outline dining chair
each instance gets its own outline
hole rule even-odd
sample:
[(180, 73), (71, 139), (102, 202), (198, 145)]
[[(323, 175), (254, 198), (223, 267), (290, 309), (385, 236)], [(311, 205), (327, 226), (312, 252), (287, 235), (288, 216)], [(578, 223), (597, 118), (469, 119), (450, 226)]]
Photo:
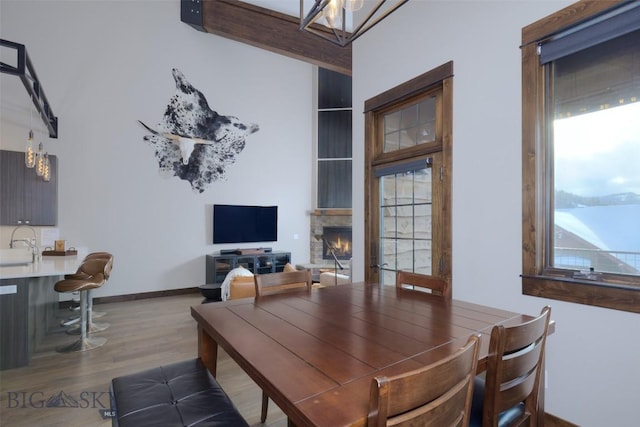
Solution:
[[(280, 292), (297, 289), (305, 288), (310, 292), (312, 285), (311, 269), (303, 269), (305, 270), (286, 271), (274, 273), (262, 274), (254, 274), (255, 296), (259, 297), (268, 293), (276, 292)], [(261, 423), (265, 423), (267, 417), (268, 407), (268, 395), (263, 391), (262, 396), (262, 400)]]
[(451, 299), (452, 297), (451, 289), (447, 281), (443, 279), (418, 273), (399, 270), (396, 277), (396, 288), (408, 288), (420, 290), (429, 291), (433, 294), (441, 296), (447, 299)]
[(290, 290), (305, 287), (310, 291), (312, 284), (311, 270), (307, 269), (299, 270), (287, 272), (283, 272), (263, 274), (258, 274), (254, 275), (254, 280), (256, 296), (260, 296), (267, 293)]
[(474, 427), (519, 426), (524, 425), (537, 426), (539, 403), (543, 397), (541, 377), (544, 372), (544, 354), (550, 319), (551, 308), (545, 305), (540, 315), (532, 320), (513, 326), (496, 325), (492, 328), (485, 379), (476, 377), (470, 425)]
[(477, 368), (480, 337), (476, 335), (471, 335), (464, 346), (454, 353), (429, 365), (390, 377), (382, 376), (375, 377), (371, 384), (367, 427), (373, 427), (409, 425), (430, 426), (468, 426), (475, 377)]

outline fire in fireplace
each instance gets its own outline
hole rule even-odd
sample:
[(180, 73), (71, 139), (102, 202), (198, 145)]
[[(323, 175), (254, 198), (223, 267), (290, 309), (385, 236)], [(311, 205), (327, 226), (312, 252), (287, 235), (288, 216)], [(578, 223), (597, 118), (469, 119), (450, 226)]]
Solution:
[[(331, 252), (331, 247), (332, 247), (337, 258), (340, 259), (347, 260), (352, 258), (352, 227), (323, 227), (323, 259), (333, 259)], [(332, 246), (329, 247), (327, 243)]]

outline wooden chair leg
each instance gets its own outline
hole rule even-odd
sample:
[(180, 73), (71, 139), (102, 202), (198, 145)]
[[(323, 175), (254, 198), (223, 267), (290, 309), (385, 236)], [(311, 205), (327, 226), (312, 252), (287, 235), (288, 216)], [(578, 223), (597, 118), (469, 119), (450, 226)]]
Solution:
[(268, 402), (269, 398), (263, 390), (262, 397), (262, 406), (261, 419), (261, 423), (265, 423), (266, 422), (268, 407)]

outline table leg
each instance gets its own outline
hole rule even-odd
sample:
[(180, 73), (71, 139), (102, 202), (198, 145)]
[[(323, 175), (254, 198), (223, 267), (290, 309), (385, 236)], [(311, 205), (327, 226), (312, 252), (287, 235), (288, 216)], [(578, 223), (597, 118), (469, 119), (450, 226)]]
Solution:
[(217, 366), (217, 361), (218, 345), (216, 341), (208, 335), (200, 325), (198, 325), (198, 355), (203, 363), (214, 377), (216, 376)]

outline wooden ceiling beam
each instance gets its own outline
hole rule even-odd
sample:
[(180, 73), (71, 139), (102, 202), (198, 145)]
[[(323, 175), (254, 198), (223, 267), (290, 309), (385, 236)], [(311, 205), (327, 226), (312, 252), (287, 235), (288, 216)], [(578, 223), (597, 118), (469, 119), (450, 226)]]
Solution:
[(200, 1), (201, 9), (195, 20), (201, 20), (200, 25), (191, 18), (185, 19), (185, 4), (192, 8), (194, 2), (182, 0), (182, 21), (209, 33), (228, 38), (276, 53), (314, 64), (318, 66), (348, 75), (352, 75), (352, 53), (351, 46), (341, 47), (317, 36), (299, 29), (299, 18), (284, 14), (236, 0), (204, 0)]

